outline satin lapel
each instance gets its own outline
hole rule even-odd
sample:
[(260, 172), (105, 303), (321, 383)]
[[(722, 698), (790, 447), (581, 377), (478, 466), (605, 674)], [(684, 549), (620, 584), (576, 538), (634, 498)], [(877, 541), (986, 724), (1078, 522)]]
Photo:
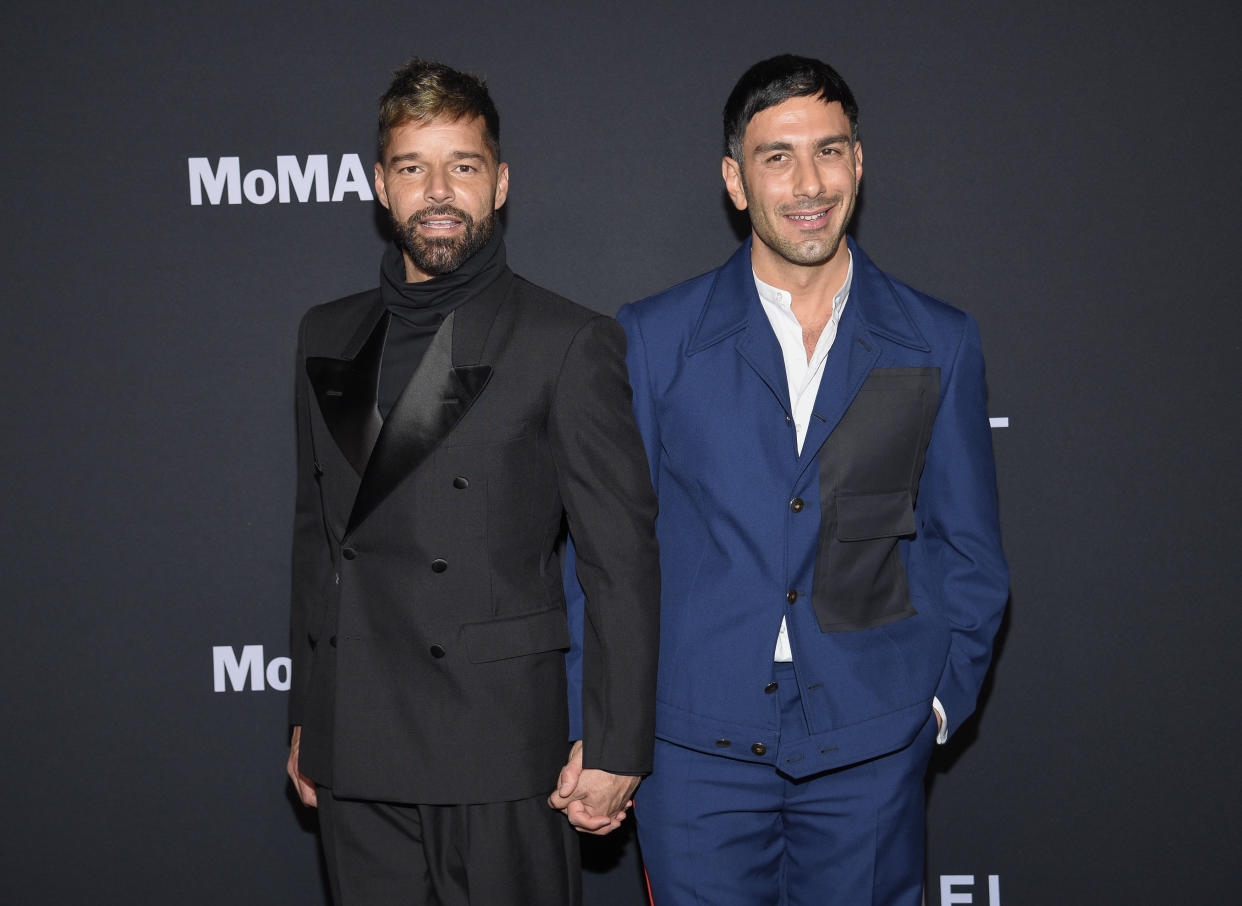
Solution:
[(373, 448), (381, 432), (382, 420), (376, 405), (381, 360), (387, 331), (388, 317), (380, 302), (371, 308), (345, 348), (342, 357), (309, 356), (304, 364), (320, 411), (334, 441), (359, 476), (363, 475)]
[(452, 364), (457, 367), (475, 365), (483, 359), (484, 347), (491, 333), (499, 311), (513, 288), (516, 276), (506, 267), (495, 280), (479, 292), (478, 296), (457, 309), (452, 344)]
[(487, 384), (492, 372), (491, 365), (452, 366), (454, 323), (461, 309), (450, 314), (441, 325), (415, 374), (398, 399), (383, 426), (363, 476), (346, 531), (347, 535), (355, 530), (396, 487), (402, 480), (419, 466), (465, 414)]

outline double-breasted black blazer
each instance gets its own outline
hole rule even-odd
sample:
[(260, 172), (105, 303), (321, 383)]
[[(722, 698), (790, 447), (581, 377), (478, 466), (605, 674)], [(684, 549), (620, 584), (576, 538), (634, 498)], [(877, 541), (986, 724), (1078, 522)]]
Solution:
[(564, 652), (571, 644), (556, 546), (566, 518), (578, 549), (577, 573), (587, 595), (583, 644), (582, 717), (585, 765), (629, 774), (650, 771), (658, 626), (659, 573), (653, 526), (656, 508), (643, 447), (632, 414), (624, 358), (625, 335), (615, 322), (535, 286), (508, 271), (446, 318), (417, 372), (384, 421), (375, 403), (388, 316), (377, 289), (313, 308), (301, 322), (296, 381), (298, 471), (293, 549), (290, 719), (302, 728), (300, 770), (342, 797), (425, 803), (504, 801), (549, 791), (567, 754), (569, 729)]

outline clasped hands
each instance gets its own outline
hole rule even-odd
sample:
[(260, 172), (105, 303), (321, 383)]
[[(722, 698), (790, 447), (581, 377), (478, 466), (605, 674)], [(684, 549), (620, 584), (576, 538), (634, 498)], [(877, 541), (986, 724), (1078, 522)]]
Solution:
[[(582, 769), (582, 742), (578, 741), (573, 744), (566, 764), (559, 774), (557, 787), (548, 797), (548, 805), (564, 813), (572, 826), (578, 831), (603, 836), (619, 827), (633, 803), (632, 796), (641, 778), (614, 774), (596, 769)], [(294, 726), (292, 736), (287, 771), (303, 804), (310, 807), (317, 806), (316, 790), (312, 781), (299, 771), (301, 726)]]
[(582, 742), (577, 740), (572, 745), (567, 762), (560, 772), (557, 787), (548, 797), (548, 805), (564, 813), (572, 826), (578, 831), (603, 836), (619, 827), (633, 803), (632, 796), (640, 781), (640, 777), (614, 774), (598, 769), (583, 769), (582, 764)]

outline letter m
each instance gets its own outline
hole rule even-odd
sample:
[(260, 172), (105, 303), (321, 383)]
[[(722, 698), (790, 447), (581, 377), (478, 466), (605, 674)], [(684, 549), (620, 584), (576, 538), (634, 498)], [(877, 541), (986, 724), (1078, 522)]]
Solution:
[(295, 155), (277, 155), (277, 164), (279, 187), (279, 202), (288, 204), (291, 200), (291, 186), (299, 202), (309, 202), (312, 185), (315, 191), (315, 202), (329, 202), (328, 177), (328, 155), (308, 155), (305, 169), (301, 168)]
[(236, 657), (232, 646), (213, 646), (214, 692), (226, 692), (226, 678), (233, 691), (244, 691), (247, 686), (247, 673), (249, 677), (249, 688), (253, 691), (260, 691), (264, 689), (264, 665), (263, 658), (264, 650), (262, 645), (247, 645), (242, 648), (240, 660)]
[(204, 157), (190, 157), (188, 161), (191, 206), (203, 205), (203, 192), (205, 188), (210, 205), (219, 205), (227, 187), (228, 204), (241, 204), (242, 199), (241, 192), (240, 157), (221, 157), (216, 170), (212, 170), (209, 159)]

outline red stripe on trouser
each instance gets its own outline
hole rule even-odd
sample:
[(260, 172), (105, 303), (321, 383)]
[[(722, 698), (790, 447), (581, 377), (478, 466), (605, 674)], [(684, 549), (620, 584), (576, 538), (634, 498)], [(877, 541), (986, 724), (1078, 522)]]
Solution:
[[(643, 872), (650, 906), (654, 906), (654, 898), (652, 893), (650, 881), (645, 864), (643, 864)], [(637, 821), (637, 805), (635, 801), (631, 808)], [(642, 862), (641, 853), (641, 846), (640, 849), (640, 862)], [(637, 835), (634, 836), (637, 840)]]

